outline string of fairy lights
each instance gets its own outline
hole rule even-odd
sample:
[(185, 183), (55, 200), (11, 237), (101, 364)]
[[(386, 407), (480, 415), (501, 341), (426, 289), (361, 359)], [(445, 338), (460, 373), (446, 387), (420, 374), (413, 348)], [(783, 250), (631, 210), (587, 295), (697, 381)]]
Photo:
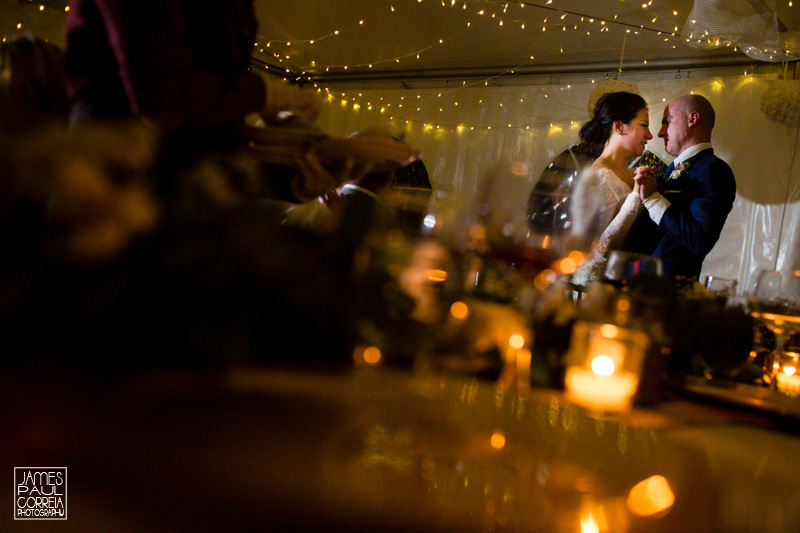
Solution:
[[(264, 36), (259, 37), (258, 50), (279, 63), (286, 73), (294, 79), (307, 83), (326, 93), (329, 102), (337, 101), (343, 107), (357, 112), (363, 110), (379, 113), (392, 121), (408, 125), (421, 125), (423, 129), (437, 131), (447, 128), (463, 131), (487, 131), (501, 127), (522, 131), (540, 128), (552, 128), (559, 127), (548, 120), (528, 121), (521, 123), (505, 122), (505, 126), (469, 124), (447, 124), (435, 117), (445, 115), (444, 108), (458, 108), (457, 92), (469, 88), (499, 83), (501, 79), (537, 62), (565, 52), (563, 45), (555, 43), (547, 51), (529, 56), (529, 60), (487, 77), (461, 81), (436, 92), (427, 91), (416, 94), (416, 102), (392, 102), (381, 97), (374, 101), (364, 101), (363, 97), (334, 92), (315, 74), (337, 71), (369, 70), (382, 63), (401, 62), (416, 59), (468, 31), (480, 31), (482, 24), (493, 24), (518, 31), (533, 28), (537, 31), (583, 32), (587, 34), (618, 31), (626, 38), (642, 35), (672, 43), (641, 59), (644, 64), (664, 53), (668, 47), (674, 48), (686, 39), (679, 34), (680, 21), (676, 17), (687, 16), (673, 9), (653, 8), (653, 0), (641, 4), (641, 9), (650, 13), (650, 26), (632, 24), (618, 19), (618, 14), (609, 19), (557, 8), (552, 0), (538, 3), (526, 2), (494, 2), (483, 0), (417, 0), (416, 4), (426, 2), (447, 9), (456, 9), (469, 15), (464, 21), (464, 28), (457, 32), (432, 39), (418, 50), (395, 57), (385, 57), (364, 63), (344, 64), (325, 64), (316, 60), (301, 62), (293, 57), (314, 57), (314, 46), (332, 38), (346, 39), (349, 33), (378, 22), (379, 16), (355, 19), (350, 25), (313, 38), (292, 41), (275, 39), (264, 42)], [(705, 44), (713, 47), (734, 46), (732, 42), (717, 38), (707, 38)], [(407, 110), (418, 112), (428, 109), (433, 114), (420, 120)], [(400, 8), (390, 3), (388, 7), (389, 14), (396, 14)], [(524, 15), (544, 11), (543, 18)], [(554, 89), (562, 91), (571, 89), (568, 85)], [(545, 99), (551, 97), (546, 90), (541, 90)], [(651, 26), (660, 21), (661, 27)], [(570, 127), (577, 122), (572, 119)], [(440, 106), (435, 102), (446, 102)], [(408, 69), (413, 71), (413, 63)], [(663, 27), (666, 22), (670, 28)]]
[(1, 35), (0, 39), (4, 42), (17, 35), (28, 32), (36, 34), (46, 40), (52, 40), (60, 41), (62, 37), (65, 17), (70, 8), (67, 0), (27, 0), (23, 2), (6, 0), (0, 3), (0, 29)]
[[(416, 103), (424, 95), (406, 96), (399, 96), (400, 102), (411, 101), (410, 105), (406, 103), (392, 104), (379, 97), (380, 104), (366, 101), (363, 92), (350, 96), (345, 93), (328, 92), (327, 99), (330, 105), (358, 113), (365, 110), (380, 114), (394, 129), (410, 131), (415, 128), (422, 134), (435, 134), (445, 133), (458, 134), (485, 133), (501, 131), (530, 136), (559, 134), (579, 128), (587, 118), (587, 111), (585, 107), (574, 107), (574, 116), (555, 120), (528, 115), (523, 122), (507, 122), (501, 119), (504, 110), (512, 108), (511, 102), (494, 102), (495, 112), (486, 113), (498, 124), (482, 124), (431, 119), (420, 119), (402, 112), (403, 107), (409, 107), (417, 110)], [(724, 89), (726, 83), (718, 77), (694, 81), (690, 92), (709, 96)], [(519, 103), (532, 102), (539, 97), (549, 99), (552, 94), (543, 89), (538, 89), (526, 96), (517, 97)], [(658, 100), (650, 103), (655, 110), (661, 104), (665, 104), (672, 99), (686, 93), (682, 87), (673, 94), (662, 95)], [(745, 71), (740, 77), (732, 79), (738, 83), (753, 81), (754, 75)], [(550, 87), (550, 91), (565, 92), (573, 89), (572, 84)], [(555, 107), (563, 109), (571, 106), (563, 103)], [(457, 116), (456, 112), (441, 113), (447, 116)], [(478, 105), (490, 105), (480, 99)], [(509, 111), (512, 115), (519, 116), (523, 114)], [(594, 84), (597, 80), (592, 80), (586, 83)], [(454, 108), (459, 108), (458, 103), (454, 102)]]
[[(295, 57), (314, 57), (314, 45), (332, 38), (346, 39), (349, 33), (378, 22), (378, 16), (355, 19), (350, 25), (313, 38), (292, 41), (275, 39), (264, 42), (264, 35), (259, 37), (261, 51), (282, 65), (286, 72), (326, 93), (328, 101), (357, 112), (363, 110), (382, 114), (389, 120), (407, 125), (420, 125), (425, 130), (488, 131), (502, 128), (523, 131), (535, 129), (564, 127), (547, 120), (516, 122), (505, 122), (505, 126), (470, 124), (455, 124), (436, 119), (437, 114), (445, 116), (444, 107), (457, 108), (459, 104), (456, 94), (445, 95), (473, 87), (497, 84), (504, 77), (546, 58), (565, 52), (563, 45), (554, 44), (548, 51), (529, 56), (529, 60), (484, 78), (460, 81), (437, 92), (425, 91), (410, 97), (408, 101), (393, 102), (378, 96), (375, 101), (365, 100), (360, 93), (356, 96), (332, 91), (315, 73), (363, 69), (372, 69), (381, 63), (400, 62), (416, 59), (468, 31), (480, 31), (482, 24), (493, 24), (510, 29), (561, 32), (583, 32), (587, 34), (618, 31), (626, 38), (641, 35), (662, 40), (669, 45), (639, 60), (644, 64), (689, 39), (680, 34), (680, 17), (688, 14), (671, 9), (653, 7), (653, 0), (641, 4), (641, 9), (650, 13), (650, 25), (636, 25), (623, 21), (616, 15), (606, 19), (588, 14), (561, 9), (551, 0), (539, 3), (525, 2), (503, 2), (480, 0), (416, 0), (419, 4), (426, 2), (448, 9), (456, 9), (469, 15), (460, 31), (432, 39), (418, 50), (395, 57), (386, 57), (366, 62), (349, 64), (326, 64), (316, 60), (303, 62)], [(694, 41), (712, 47), (729, 47), (736, 45), (730, 41), (711, 36), (707, 33)], [(549, 90), (570, 90), (570, 85), (539, 91), (544, 98), (550, 98)], [(412, 114), (427, 110), (432, 114), (421, 120)], [(524, 15), (543, 10), (545, 14), (544, 18)], [(387, 8), (391, 14), (397, 13), (399, 8), (390, 3)], [(573, 126), (581, 120), (572, 119), (569, 125)], [(298, 52), (302, 47), (303, 53), (292, 55), (288, 52)], [(407, 70), (414, 70), (413, 60)], [(448, 102), (438, 106), (437, 102)]]
[[(407, 66), (406, 70), (413, 70), (415, 61), (428, 54), (437, 54), (437, 49), (472, 32), (479, 32), (490, 24), (507, 31), (563, 34), (569, 32), (590, 36), (597, 33), (615, 34), (624, 39), (658, 39), (668, 44), (638, 61), (644, 64), (691, 39), (680, 34), (681, 20), (689, 15), (670, 7), (662, 0), (640, 0), (638, 19), (647, 23), (633, 24), (634, 16), (623, 20), (616, 14), (607, 18), (567, 9), (558, 0), (522, 1), (488, 0), (392, 0), (375, 4), (377, 9), (364, 16), (354, 16), (348, 24), (317, 35), (291, 40), (272, 39), (260, 34), (256, 44), (256, 56), (260, 54), (280, 66), (279, 71), (285, 78), (311, 85), (325, 94), (328, 102), (356, 112), (366, 111), (382, 115), (388, 120), (408, 126), (419, 126), (424, 131), (487, 131), (505, 129), (523, 132), (563, 129), (575, 126), (585, 119), (585, 110), (565, 122), (527, 116), (524, 121), (495, 119), (495, 124), (476, 124), (453, 123), (444, 118), (459, 106), (459, 92), (465, 89), (501, 85), (504, 78), (566, 51), (556, 38), (548, 49), (529, 55), (525, 61), (488, 76), (454, 82), (437, 91), (421, 91), (398, 100), (379, 96), (375, 99), (366, 99), (359, 93), (334, 91), (320, 80), (323, 73), (376, 70), (382, 65), (392, 63)], [(353, 32), (386, 24), (386, 18), (414, 8), (414, 3), (459, 12), (461, 27), (453, 28), (445, 35), (424, 37), (418, 49), (391, 57), (376, 57), (370, 61), (350, 64), (326, 64), (319, 60), (302, 58), (323, 57), (318, 47), (337, 44), (332, 40), (350, 38)], [(16, 24), (17, 33), (25, 31), (25, 25), (35, 26), (32, 20), (36, 13), (59, 12), (64, 16), (69, 9), (66, 0), (31, 0), (21, 3), (14, 1), (19, 18)], [(521, 105), (536, 98), (552, 99), (560, 93), (572, 90), (572, 84), (562, 84), (551, 79), (550, 84), (532, 90), (531, 94), (520, 99)], [(730, 41), (711, 36), (707, 33), (694, 41), (711, 47), (736, 46)], [(479, 105), (495, 105), (500, 114), (511, 106), (500, 102), (491, 104), (480, 99)], [(595, 84), (598, 80), (590, 74), (583, 83)], [(429, 112), (430, 116), (421, 119), (415, 113)], [(268, 62), (261, 62), (265, 66), (276, 68)], [(386, 10), (379, 13), (377, 5)], [(5, 27), (3, 31), (8, 33), (11, 28)]]
[[(414, 51), (394, 57), (377, 58), (371, 61), (351, 64), (324, 64), (316, 60), (300, 61), (299, 56), (314, 57), (314, 47), (334, 37), (345, 39), (353, 32), (378, 21), (378, 14), (370, 18), (355, 19), (348, 27), (333, 30), (321, 36), (292, 41), (266, 38), (262, 34), (256, 44), (258, 50), (277, 62), (293, 77), (316, 85), (315, 74), (358, 69), (371, 69), (383, 63), (401, 63), (435, 51), (437, 47), (445, 45), (457, 35), (476, 28), (482, 22), (487, 24), (496, 22), (500, 26), (522, 30), (530, 28), (543, 31), (579, 32), (591, 35), (593, 31), (610, 32), (612, 27), (619, 28), (629, 35), (648, 34), (662, 39), (666, 42), (673, 41), (672, 48), (682, 41), (702, 43), (710, 47), (729, 47), (735, 45), (731, 41), (706, 34), (695, 39), (681, 36), (678, 17), (687, 16), (673, 9), (665, 10), (652, 7), (653, 0), (641, 4), (641, 9), (653, 15), (649, 20), (651, 24), (668, 21), (668, 27), (656, 27), (632, 24), (618, 19), (618, 14), (609, 19), (553, 7), (553, 0), (542, 3), (522, 2), (492, 2), (485, 0), (416, 0), (419, 4), (426, 2), (439, 5), (443, 8), (458, 9), (470, 15), (472, 20), (466, 20), (464, 29), (458, 33), (440, 37)], [(545, 11), (544, 19), (522, 16), (522, 12)], [(516, 69), (532, 64), (538, 57), (531, 54), (530, 63), (517, 64)], [(396, 14), (400, 10), (393, 4), (388, 5), (389, 14)], [(663, 49), (643, 59), (643, 63), (663, 53)], [(380, 18), (380, 24), (386, 24), (386, 19)], [(413, 70), (415, 65), (409, 64), (408, 69)], [(513, 69), (509, 69), (505, 74), (513, 73)], [(559, 47), (559, 52), (564, 53), (563, 47)], [(516, 16), (510, 10), (517, 10)]]

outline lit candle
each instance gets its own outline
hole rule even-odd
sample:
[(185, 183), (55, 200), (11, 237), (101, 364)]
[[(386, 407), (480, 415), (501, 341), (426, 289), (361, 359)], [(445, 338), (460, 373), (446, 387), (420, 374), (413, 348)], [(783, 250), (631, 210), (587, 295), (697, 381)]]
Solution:
[[(791, 393), (800, 393), (800, 376), (797, 371), (797, 361), (791, 361), (782, 365), (776, 376), (777, 384), (777, 388), (779, 391)], [(793, 352), (787, 352), (787, 354), (791, 354)]]
[(567, 368), (565, 376), (566, 398), (576, 404), (590, 409), (621, 412), (630, 409), (639, 384), (639, 374), (645, 349), (648, 341), (645, 335), (641, 332), (619, 328), (610, 324), (601, 325), (578, 322), (574, 327), (570, 353), (571, 364)]

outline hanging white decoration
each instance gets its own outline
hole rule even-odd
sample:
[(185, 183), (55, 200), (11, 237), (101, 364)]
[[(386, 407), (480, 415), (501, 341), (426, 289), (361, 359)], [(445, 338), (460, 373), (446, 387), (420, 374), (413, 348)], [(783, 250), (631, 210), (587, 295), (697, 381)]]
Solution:
[(598, 84), (589, 97), (587, 110), (589, 118), (592, 118), (597, 100), (602, 96), (607, 93), (623, 91), (639, 94), (639, 90), (637, 86), (631, 83), (622, 80), (614, 79), (610, 79)]
[(769, 120), (783, 124), (790, 127), (796, 127), (800, 126), (800, 80), (788, 80), (781, 79), (777, 80), (773, 80), (762, 95), (760, 104), (762, 111)]

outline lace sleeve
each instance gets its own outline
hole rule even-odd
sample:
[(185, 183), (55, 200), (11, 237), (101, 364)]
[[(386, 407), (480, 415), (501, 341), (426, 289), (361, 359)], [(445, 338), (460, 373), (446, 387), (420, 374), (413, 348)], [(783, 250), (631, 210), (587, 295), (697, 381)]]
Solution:
[(642, 208), (642, 202), (638, 194), (632, 192), (628, 194), (616, 215), (608, 224), (602, 234), (597, 244), (597, 252), (604, 254), (611, 249), (618, 249), (624, 241), (632, 225)]
[(604, 169), (593, 171), (586, 169), (579, 178), (571, 203), (570, 212), (573, 232), (577, 235), (592, 241), (598, 238), (611, 222), (617, 212), (619, 198), (609, 186)]

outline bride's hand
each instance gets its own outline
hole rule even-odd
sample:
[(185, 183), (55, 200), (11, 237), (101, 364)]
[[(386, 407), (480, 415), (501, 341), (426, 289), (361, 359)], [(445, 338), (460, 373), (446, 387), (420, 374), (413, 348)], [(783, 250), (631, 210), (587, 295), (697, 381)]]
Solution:
[(637, 193), (643, 201), (644, 200), (655, 191), (655, 175), (651, 166), (642, 166), (636, 168), (634, 172), (634, 182), (633, 191)]

